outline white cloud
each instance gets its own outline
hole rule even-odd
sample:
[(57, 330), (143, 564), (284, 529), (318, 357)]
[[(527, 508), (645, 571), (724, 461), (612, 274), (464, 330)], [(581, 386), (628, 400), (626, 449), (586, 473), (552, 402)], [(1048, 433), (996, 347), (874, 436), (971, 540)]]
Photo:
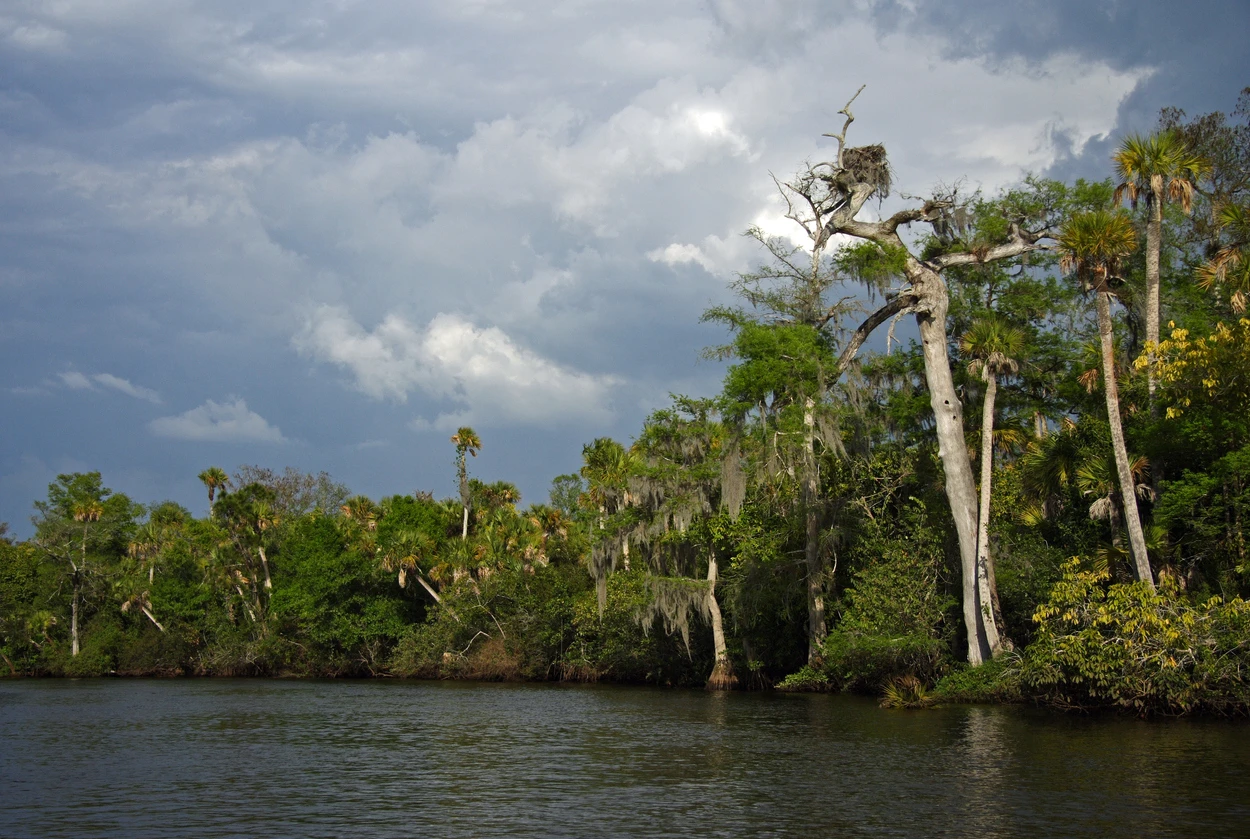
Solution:
[(75, 371), (71, 371), (58, 374), (64, 385), (71, 389), (78, 389), (93, 390), (94, 387), (86, 375)]
[(134, 384), (128, 380), (109, 373), (94, 374), (90, 376), (76, 371), (68, 371), (57, 374), (65, 388), (76, 390), (96, 390), (98, 385), (114, 390), (137, 399), (161, 405), (161, 399), (158, 393), (151, 389)]
[(136, 385), (125, 379), (106, 373), (93, 375), (94, 381), (104, 386), (118, 391), (134, 398), (158, 404), (162, 401), (158, 393), (148, 388)]
[(175, 416), (163, 417), (153, 420), (148, 426), (155, 435), (182, 440), (204, 442), (286, 442), (278, 428), (269, 424), (264, 418), (249, 409), (244, 399), (237, 397), (228, 397), (226, 402), (219, 403), (210, 399), (200, 406)]
[(448, 428), (464, 422), (542, 424), (571, 419), (605, 419), (611, 416), (609, 399), (618, 380), (611, 376), (595, 376), (562, 366), (522, 346), (497, 327), (480, 328), (456, 314), (438, 314), (420, 331), (399, 315), (390, 314), (372, 331), (367, 331), (341, 307), (322, 306), (310, 316), (302, 332), (295, 337), (294, 344), (306, 356), (344, 368), (353, 375), (357, 389), (374, 398), (405, 402), (412, 391), (420, 391), (428, 396), (457, 403), (460, 407), (430, 420), (418, 419), (416, 427)]

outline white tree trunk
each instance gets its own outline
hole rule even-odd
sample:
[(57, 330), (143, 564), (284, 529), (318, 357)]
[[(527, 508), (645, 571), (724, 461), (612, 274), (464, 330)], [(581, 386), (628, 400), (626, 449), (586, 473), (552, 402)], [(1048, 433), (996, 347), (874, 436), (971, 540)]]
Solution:
[(261, 561), (264, 575), (264, 588), (267, 590), (272, 590), (272, 585), (269, 567), (267, 560), (267, 556), (263, 546), (258, 546), (259, 557)]
[(985, 626), (994, 621), (990, 602), (981, 603), (977, 569), (977, 493), (964, 435), (961, 403), (955, 389), (950, 366), (946, 328), (948, 293), (944, 282), (940, 276), (917, 261), (908, 259), (908, 273), (920, 302), (916, 316), (922, 342), (926, 381), (935, 418), (935, 429), (943, 466), (945, 488), (956, 530), (960, 553), (963, 614), (968, 637), (968, 661), (973, 667), (983, 663), (992, 653)]
[(141, 610), (146, 617), (157, 627), (160, 632), (164, 633), (165, 629), (146, 606), (140, 606)]
[(728, 656), (722, 614), (717, 601), (715, 591), (718, 578), (718, 565), (714, 552), (710, 552), (707, 578), (708, 582), (706, 604), (710, 619), (713, 637), (715, 666), (705, 688), (709, 690), (732, 690), (738, 683)]
[(468, 506), (463, 506), (463, 513), (462, 536), (462, 541), (467, 539), (467, 533), (469, 517), (469, 510)]
[(805, 562), (807, 579), (809, 664), (814, 664), (818, 661), (827, 632), (825, 614), (823, 576), (819, 553), (819, 516), (817, 507), (818, 477), (814, 447), (815, 430), (814, 425), (814, 400), (808, 397), (804, 406), (804, 439), (802, 489), (802, 499), (805, 517)]
[(74, 574), (71, 611), (71, 642), (72, 656), (76, 657), (79, 653), (80, 648), (79, 641), (79, 611), (80, 591), (79, 574), (76, 570)]
[(989, 524), (992, 493), (994, 407), (996, 399), (997, 378), (987, 367), (984, 374), (986, 389), (983, 408), (981, 450), (981, 475), (979, 521), (977, 541), (977, 565), (979, 606), (983, 611), (989, 607), (991, 619), (985, 621), (986, 640), (993, 656), (997, 656), (1003, 649), (997, 626), (1000, 614), (996, 606), (995, 579), (992, 556), (989, 547)]
[(1126, 528), (1128, 532), (1134, 572), (1137, 579), (1145, 582), (1153, 589), (1154, 585), (1136, 498), (1135, 485), (1130, 469), (1124, 437), (1120, 412), (1115, 365), (1109, 292), (1098, 292), (1096, 298), (1102, 358), (1104, 386), (1108, 418), (1119, 481)]

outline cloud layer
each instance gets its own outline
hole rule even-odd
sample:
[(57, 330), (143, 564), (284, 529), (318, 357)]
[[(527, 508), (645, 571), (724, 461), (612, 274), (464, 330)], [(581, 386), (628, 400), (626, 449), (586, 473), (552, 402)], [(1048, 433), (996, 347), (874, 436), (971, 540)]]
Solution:
[[(771, 179), (827, 154), (843, 102), (863, 83), (850, 140), (886, 143), (901, 191), (915, 195), (957, 178), (990, 191), (1049, 166), (1101, 178), (1117, 131), (1147, 129), (1157, 106), (1176, 103), (1195, 113), (1229, 105), (1247, 79), (1245, 51), (1226, 46), (1250, 26), (1244, 3), (1025, 4), (1024, 11), (980, 1), (854, 0), (836, 11), (814, 0), (641, 0), (635, 3), (498, 0), (435, 4), (250, 1), (10, 3), (0, 15), (0, 326), (6, 447), (0, 451), (0, 483), (16, 504), (39, 495), (53, 470), (82, 463), (134, 479), (133, 491), (196, 500), (203, 461), (251, 457), (222, 443), (308, 442), (274, 449), (275, 465), (327, 470), (372, 496), (421, 486), (450, 494), (444, 430), (465, 421), (491, 429), (480, 468), (496, 466), (538, 501), (552, 475), (576, 467), (581, 444), (605, 433), (626, 439), (669, 393), (714, 391), (723, 368), (695, 363), (700, 349), (725, 337), (697, 320), (707, 306), (730, 302), (726, 281), (761, 257), (741, 232), (751, 225), (787, 235)], [(1158, 45), (1156, 21), (1189, 38), (1184, 63), (1170, 59)], [(263, 417), (226, 393), (264, 394)], [(86, 390), (128, 395), (123, 399), (80, 400)], [(0, 519), (24, 521), (26, 509), (2, 507)], [(200, 406), (171, 417), (156, 405)], [(1215, 49), (1203, 49), (1197, 34), (1206, 26)]]

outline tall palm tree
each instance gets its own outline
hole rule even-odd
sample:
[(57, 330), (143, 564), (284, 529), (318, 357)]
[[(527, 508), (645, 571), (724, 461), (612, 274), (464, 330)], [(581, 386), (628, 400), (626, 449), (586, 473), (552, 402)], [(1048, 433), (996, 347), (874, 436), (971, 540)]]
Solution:
[(1208, 261), (1197, 269), (1198, 284), (1205, 290), (1212, 291), (1218, 286), (1228, 286), (1231, 292), (1230, 301), (1233, 311), (1240, 315), (1245, 312), (1250, 291), (1250, 206), (1229, 203), (1220, 209), (1217, 220), (1225, 241)]
[(213, 466), (199, 473), (198, 478), (206, 485), (210, 507), (210, 514), (218, 490), (223, 488), (229, 484), (229, 478), (226, 472), (219, 467)]
[(1126, 196), (1135, 209), (1139, 200), (1145, 199), (1148, 213), (1146, 229), (1146, 338), (1149, 345), (1148, 388), (1152, 410), (1157, 381), (1154, 366), (1154, 348), (1159, 344), (1160, 304), (1160, 261), (1162, 230), (1162, 206), (1168, 200), (1178, 202), (1186, 214), (1191, 211), (1195, 182), (1210, 172), (1210, 166), (1202, 157), (1190, 151), (1182, 136), (1176, 131), (1166, 130), (1148, 136), (1132, 135), (1125, 137), (1112, 159), (1120, 182), (1115, 191), (1116, 203)]
[(1154, 588), (1144, 535), (1136, 501), (1135, 486), (1126, 449), (1120, 411), (1114, 352), (1114, 340), (1110, 306), (1113, 288), (1119, 281), (1117, 274), (1120, 261), (1136, 249), (1136, 235), (1131, 220), (1121, 212), (1098, 211), (1074, 214), (1064, 228), (1059, 240), (1061, 255), (1061, 270), (1074, 273), (1086, 289), (1095, 293), (1102, 355), (1104, 389), (1107, 411), (1131, 551), (1135, 577)]
[(991, 604), (991, 614), (985, 617), (985, 632), (993, 655), (997, 656), (1004, 649), (998, 626), (1001, 621), (1001, 608), (998, 603), (994, 565), (989, 548), (989, 525), (993, 463), (994, 415), (998, 376), (1015, 374), (1019, 368), (1018, 358), (1025, 344), (1024, 332), (995, 317), (977, 319), (960, 341), (961, 350), (969, 359), (969, 370), (975, 375), (980, 375), (986, 383), (981, 434), (981, 477), (977, 547), (977, 583), (982, 603)]
[(76, 657), (80, 652), (79, 633), (79, 614), (83, 583), (87, 565), (87, 550), (90, 524), (99, 521), (103, 514), (103, 504), (96, 499), (76, 504), (73, 509), (74, 520), (83, 524), (83, 532), (81, 542), (81, 559), (79, 563), (73, 564), (72, 573), (71, 636), (71, 654)]
[(457, 467), (459, 483), (459, 491), (463, 510), (462, 541), (467, 540), (467, 535), (471, 494), (467, 475), (466, 454), (475, 457), (482, 447), (481, 440), (472, 428), (466, 426), (460, 428), (450, 439), (456, 447), (457, 453)]

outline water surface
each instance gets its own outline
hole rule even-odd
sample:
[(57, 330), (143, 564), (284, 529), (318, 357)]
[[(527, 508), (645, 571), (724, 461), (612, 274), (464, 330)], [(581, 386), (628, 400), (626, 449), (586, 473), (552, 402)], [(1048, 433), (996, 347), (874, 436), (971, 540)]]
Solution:
[(608, 686), (510, 685), (389, 681), (125, 680), (0, 681), (0, 837), (442, 837), (759, 836), (1206, 837), (1250, 835), (1250, 725), (1217, 721), (1145, 721), (1064, 716), (1025, 708), (955, 707), (926, 711), (885, 711), (857, 697), (767, 694), (722, 694)]

